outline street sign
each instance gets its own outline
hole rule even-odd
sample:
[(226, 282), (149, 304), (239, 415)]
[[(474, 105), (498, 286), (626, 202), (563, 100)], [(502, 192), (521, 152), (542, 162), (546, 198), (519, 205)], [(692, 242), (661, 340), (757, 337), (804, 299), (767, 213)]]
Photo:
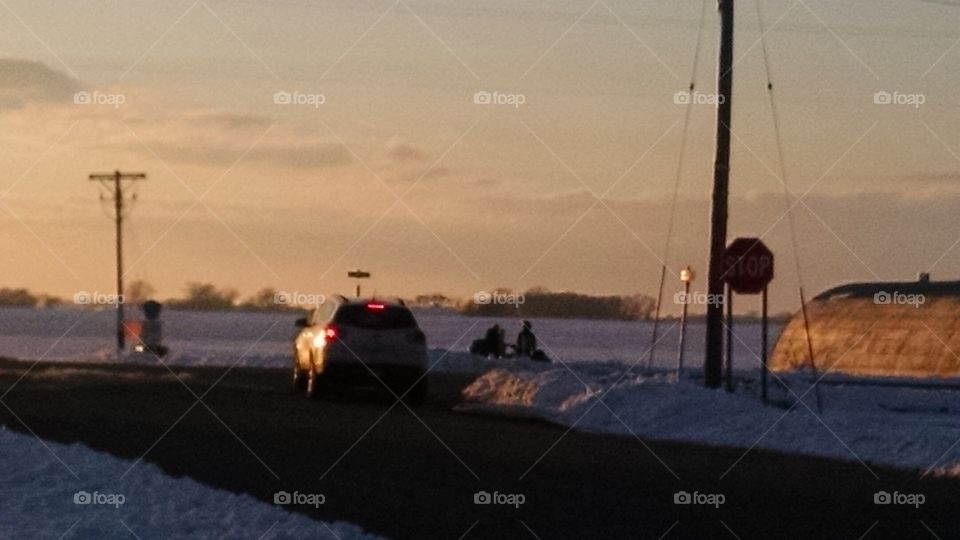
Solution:
[(740, 294), (758, 294), (763, 292), (774, 276), (774, 255), (763, 243), (759, 238), (737, 238), (725, 250), (723, 258), (723, 278), (733, 291)]
[(371, 276), (370, 272), (359, 270), (353, 271), (348, 271), (348, 277), (353, 278), (361, 279), (366, 278), (370, 278)]

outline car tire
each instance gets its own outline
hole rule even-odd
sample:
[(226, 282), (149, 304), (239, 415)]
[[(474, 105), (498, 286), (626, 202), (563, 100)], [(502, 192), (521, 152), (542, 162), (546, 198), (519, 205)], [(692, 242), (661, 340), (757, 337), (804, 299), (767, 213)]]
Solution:
[(294, 363), (293, 370), (292, 384), (295, 392), (300, 392), (305, 391), (307, 382), (305, 374), (300, 370), (298, 365)]
[(305, 389), (307, 397), (311, 399), (316, 400), (320, 398), (322, 393), (320, 390), (321, 383), (320, 378), (312, 367), (308, 373), (306, 380), (306, 385)]

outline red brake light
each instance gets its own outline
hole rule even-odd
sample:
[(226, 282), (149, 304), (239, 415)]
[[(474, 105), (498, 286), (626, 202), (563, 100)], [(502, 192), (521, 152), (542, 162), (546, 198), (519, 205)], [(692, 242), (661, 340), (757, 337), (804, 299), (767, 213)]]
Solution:
[(328, 326), (324, 331), (324, 336), (328, 342), (329, 341), (335, 339), (338, 335), (337, 329), (332, 326)]
[(368, 310), (380, 311), (385, 309), (385, 304), (379, 303), (368, 303), (367, 306), (366, 306)]

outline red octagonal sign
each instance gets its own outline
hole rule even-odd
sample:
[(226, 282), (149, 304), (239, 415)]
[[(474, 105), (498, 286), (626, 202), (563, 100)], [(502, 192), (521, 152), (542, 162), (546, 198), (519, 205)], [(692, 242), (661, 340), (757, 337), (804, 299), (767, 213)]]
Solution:
[(756, 294), (761, 293), (774, 277), (774, 255), (759, 238), (738, 238), (731, 243), (724, 252), (723, 263), (723, 278), (733, 291), (740, 294)]

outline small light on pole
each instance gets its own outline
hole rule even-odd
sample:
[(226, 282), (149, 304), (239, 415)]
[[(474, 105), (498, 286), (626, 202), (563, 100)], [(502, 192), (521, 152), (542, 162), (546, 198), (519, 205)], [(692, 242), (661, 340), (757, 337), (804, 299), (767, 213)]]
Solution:
[(687, 316), (691, 283), (695, 277), (695, 273), (689, 265), (680, 271), (680, 279), (684, 286), (683, 300), (681, 308), (681, 323), (679, 341), (679, 345), (677, 361), (677, 379), (679, 380), (683, 367), (685, 343), (685, 332), (687, 320)]

